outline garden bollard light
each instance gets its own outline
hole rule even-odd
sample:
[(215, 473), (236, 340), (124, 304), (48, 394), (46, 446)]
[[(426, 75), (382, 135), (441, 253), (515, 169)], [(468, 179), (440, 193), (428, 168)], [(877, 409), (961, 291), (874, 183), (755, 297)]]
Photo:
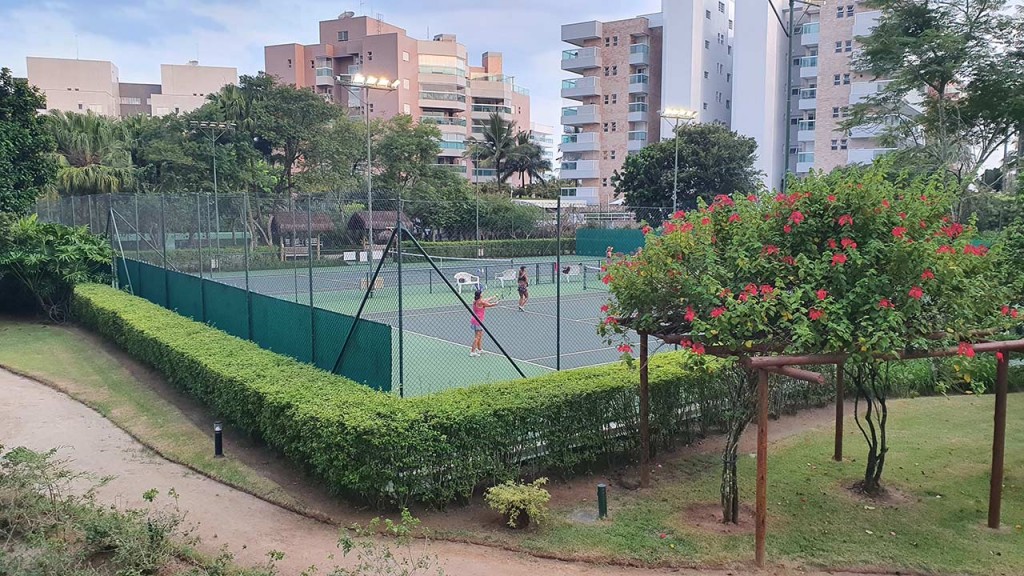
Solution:
[(219, 458), (223, 456), (222, 423), (218, 421), (214, 423), (214, 441), (215, 457)]
[(600, 520), (606, 518), (608, 514), (607, 509), (607, 489), (606, 485), (602, 483), (597, 485), (598, 507), (598, 516)]

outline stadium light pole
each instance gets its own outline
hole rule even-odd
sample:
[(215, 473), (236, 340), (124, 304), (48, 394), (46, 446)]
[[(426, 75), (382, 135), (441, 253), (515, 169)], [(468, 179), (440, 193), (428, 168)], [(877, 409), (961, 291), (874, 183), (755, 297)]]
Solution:
[(219, 240), (220, 234), (218, 188), (216, 153), (216, 143), (220, 136), (234, 129), (237, 125), (233, 122), (201, 121), (190, 121), (189, 125), (193, 128), (197, 129), (210, 137), (211, 145), (213, 172), (214, 204), (216, 231), (217, 235), (216, 244), (219, 252), (220, 246)]
[[(369, 75), (355, 74), (353, 75), (340, 75), (335, 78), (339, 85), (345, 86), (354, 96), (356, 90), (359, 89), (365, 122), (366, 136), (366, 172), (368, 223), (367, 222), (369, 244), (368, 259), (370, 270), (373, 271), (373, 256), (374, 248), (373, 225), (371, 143), (370, 124), (370, 116), (368, 99), (371, 90), (391, 92), (397, 89), (402, 82), (398, 79), (391, 81), (384, 77), (380, 77)], [(399, 243), (398, 250), (402, 250)], [(367, 288), (372, 290), (372, 286)]]
[(678, 211), (677, 205), (678, 187), (679, 157), (679, 138), (678, 129), (681, 123), (691, 121), (697, 118), (697, 111), (681, 108), (665, 108), (660, 112), (661, 118), (672, 122), (673, 126), (673, 134), (675, 142), (675, 155), (672, 206), (673, 215)]

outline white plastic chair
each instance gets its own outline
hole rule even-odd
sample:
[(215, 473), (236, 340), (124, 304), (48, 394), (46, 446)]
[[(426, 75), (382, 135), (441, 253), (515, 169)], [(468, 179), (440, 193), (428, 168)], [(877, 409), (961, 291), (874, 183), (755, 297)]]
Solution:
[(460, 272), (453, 275), (457, 285), (457, 290), (461, 295), (463, 286), (475, 286), (478, 290), (480, 287), (480, 282), (479, 277), (466, 272)]
[(569, 265), (564, 267), (563, 268), (563, 273), (566, 277), (566, 281), (570, 281), (574, 278), (578, 279), (582, 279), (582, 267), (579, 265)]
[(504, 287), (506, 281), (511, 282), (516, 282), (517, 278), (515, 269), (507, 269), (495, 275), (495, 280), (499, 281), (502, 287)]

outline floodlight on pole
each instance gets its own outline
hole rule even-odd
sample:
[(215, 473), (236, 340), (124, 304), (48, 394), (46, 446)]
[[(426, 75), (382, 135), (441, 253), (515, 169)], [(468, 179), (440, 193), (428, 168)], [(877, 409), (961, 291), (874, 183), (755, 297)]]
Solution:
[(220, 136), (227, 132), (235, 129), (236, 125), (234, 122), (204, 121), (190, 121), (189, 125), (209, 135), (211, 142), (211, 146), (213, 169), (214, 205), (216, 228), (217, 235), (216, 240), (218, 252), (220, 248), (219, 242), (220, 238), (219, 206), (218, 195), (218, 186), (216, 156), (216, 143)]
[[(370, 117), (368, 101), (370, 90), (377, 90), (389, 92), (396, 90), (401, 84), (400, 80), (396, 79), (392, 81), (383, 76), (365, 75), (358, 73), (350, 76), (344, 75), (335, 77), (338, 84), (344, 86), (355, 96), (355, 90), (361, 90), (360, 96), (365, 120), (366, 136), (366, 168), (368, 220), (367, 224), (368, 238), (368, 262), (371, 270), (373, 270), (374, 239), (373, 234), (372, 175), (371, 139), (370, 130)], [(372, 285), (368, 288), (372, 291)]]
[(691, 121), (696, 119), (698, 115), (697, 111), (679, 107), (669, 107), (662, 110), (660, 114), (661, 118), (673, 122), (673, 133), (675, 144), (674, 177), (673, 182), (672, 209), (674, 215), (678, 210), (677, 202), (678, 188), (679, 154), (679, 141), (678, 128), (681, 123)]

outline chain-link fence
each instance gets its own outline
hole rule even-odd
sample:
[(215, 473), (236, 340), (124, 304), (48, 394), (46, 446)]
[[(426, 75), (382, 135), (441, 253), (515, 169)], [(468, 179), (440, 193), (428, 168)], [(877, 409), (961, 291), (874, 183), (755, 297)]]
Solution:
[[(143, 194), (72, 197), (38, 203), (39, 217), (71, 225), (87, 225), (94, 233), (107, 234), (118, 257), (118, 283), (125, 289), (158, 304), (269, 349), (378, 388), (409, 397), (446, 389), (616, 361), (620, 354), (595, 333), (609, 289), (602, 280), (607, 248), (630, 253), (644, 241), (632, 214), (550, 202), (498, 214), (482, 199), (467, 206), (448, 202), (410, 203), (375, 196), (372, 214), (367, 203), (318, 196), (266, 197), (202, 194), (180, 195)], [(578, 250), (577, 237), (587, 248)]]

